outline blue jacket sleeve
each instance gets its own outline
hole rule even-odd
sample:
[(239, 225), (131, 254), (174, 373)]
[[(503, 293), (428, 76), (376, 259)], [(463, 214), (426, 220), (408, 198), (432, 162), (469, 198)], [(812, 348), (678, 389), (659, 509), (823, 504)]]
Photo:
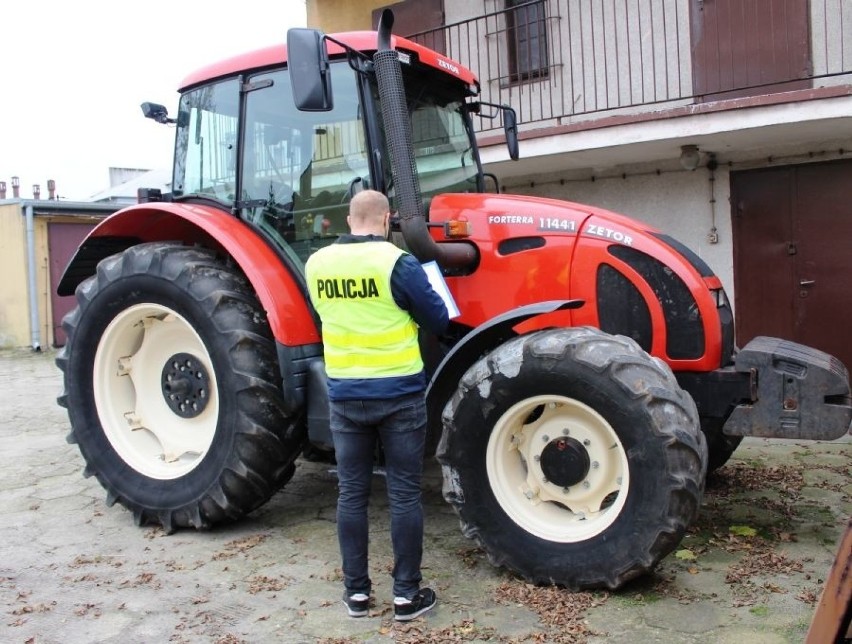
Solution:
[(399, 307), (409, 312), (418, 325), (435, 334), (440, 334), (446, 330), (449, 320), (447, 309), (442, 299), (433, 289), (425, 273), (416, 258), (408, 254), (404, 254), (396, 262), (391, 277), (391, 289), (394, 300)]

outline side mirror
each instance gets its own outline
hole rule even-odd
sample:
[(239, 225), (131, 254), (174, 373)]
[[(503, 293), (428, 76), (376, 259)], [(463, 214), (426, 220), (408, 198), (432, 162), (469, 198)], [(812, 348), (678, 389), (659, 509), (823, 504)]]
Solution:
[(300, 28), (291, 28), (287, 35), (288, 65), (295, 107), (301, 111), (330, 111), (333, 107), (333, 101), (329, 63), (323, 35), (319, 30)]
[(172, 124), (176, 122), (176, 120), (168, 117), (168, 111), (166, 107), (159, 104), (149, 102), (145, 102), (140, 105), (142, 110), (144, 117), (154, 120), (159, 123), (164, 124)]
[(519, 157), (519, 147), (517, 123), (517, 118), (516, 113), (513, 108), (505, 105), (502, 108), (502, 115), (506, 140), (509, 153), (511, 159), (516, 161)]

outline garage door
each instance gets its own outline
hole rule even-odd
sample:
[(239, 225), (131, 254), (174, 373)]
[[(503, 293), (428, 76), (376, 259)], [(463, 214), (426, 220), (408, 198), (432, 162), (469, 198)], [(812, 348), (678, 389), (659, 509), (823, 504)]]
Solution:
[(786, 338), (827, 351), (852, 368), (852, 290), (848, 286), (852, 273), (852, 160), (782, 167), (731, 173), (737, 327), (737, 338), (740, 345), (756, 335), (771, 335)]
[(52, 318), (54, 346), (59, 347), (65, 345), (66, 337), (61, 327), (62, 318), (77, 304), (74, 296), (59, 297), (56, 293), (56, 288), (67, 265), (79, 245), (95, 225), (90, 223), (56, 223), (50, 222), (48, 226), (48, 243), (50, 278), (50, 290), (52, 306)]

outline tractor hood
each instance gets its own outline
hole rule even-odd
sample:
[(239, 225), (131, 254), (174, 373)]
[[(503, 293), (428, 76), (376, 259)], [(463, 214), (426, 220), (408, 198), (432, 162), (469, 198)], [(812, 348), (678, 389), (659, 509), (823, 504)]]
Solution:
[[(734, 348), (732, 316), (721, 282), (705, 262), (686, 246), (644, 223), (610, 211), (576, 203), (536, 197), (484, 194), (448, 194), (433, 197), (429, 210), (430, 231), (439, 246), (474, 246), (479, 262), (463, 274), (451, 273), (447, 280), (463, 310), (459, 322), (473, 326), (518, 307), (553, 300), (583, 300), (584, 306), (570, 313), (570, 321), (560, 323), (595, 326), (608, 332), (634, 337), (645, 350), (661, 356), (679, 369), (699, 371), (718, 368), (729, 361)], [(446, 222), (466, 221), (471, 235), (463, 240), (445, 238)]]
[(548, 237), (586, 237), (607, 242), (631, 246), (641, 239), (649, 240), (660, 234), (657, 230), (637, 220), (603, 209), (566, 201), (535, 197), (510, 195), (474, 194), (445, 194), (433, 198), (430, 209), (430, 223), (442, 223), (454, 220), (469, 221), (472, 229), (471, 241), (497, 241), (521, 238)]

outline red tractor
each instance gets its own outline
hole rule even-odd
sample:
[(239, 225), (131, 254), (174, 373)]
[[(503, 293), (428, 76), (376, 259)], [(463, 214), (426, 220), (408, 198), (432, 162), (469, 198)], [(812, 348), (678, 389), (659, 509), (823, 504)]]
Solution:
[(697, 255), (661, 231), (603, 209), (562, 201), (500, 194), (496, 179), (481, 167), (472, 119), (502, 117), (511, 156), (518, 157), (514, 111), (477, 100), (479, 86), (473, 72), (427, 48), (391, 34), (392, 14), (385, 12), (378, 32), (325, 35), (309, 29), (291, 30), (287, 43), (212, 64), (184, 80), (176, 119), (158, 104), (142, 104), (147, 117), (176, 126), (172, 192), (141, 191), (139, 201), (99, 224), (77, 250), (57, 290), (63, 295), (76, 293), (77, 307), (62, 322), (69, 341), (57, 358), (66, 387), (58, 402), (69, 409), (71, 442), (78, 444), (87, 468), (107, 490), (107, 502), (125, 505), (139, 524), (158, 523), (170, 532), (182, 527), (206, 528), (237, 519), (266, 502), (293, 474), (298, 456), (331, 454), (321, 328), (308, 300), (303, 264), (310, 255), (345, 232), (348, 199), (364, 186), (387, 193), (398, 215), (391, 237), (424, 262), (436, 259), (460, 311), (445, 336), (421, 338), (431, 380), (428, 395), (431, 450), (443, 465), (444, 495), (458, 512), (464, 533), (480, 542), (491, 560), (536, 583), (557, 583), (571, 588), (616, 587), (652, 568), (676, 547), (699, 510), (707, 470), (723, 465), (744, 435), (834, 440), (849, 431), (852, 408), (847, 369), (828, 354), (781, 340), (762, 337), (737, 350), (732, 310), (719, 279)]

